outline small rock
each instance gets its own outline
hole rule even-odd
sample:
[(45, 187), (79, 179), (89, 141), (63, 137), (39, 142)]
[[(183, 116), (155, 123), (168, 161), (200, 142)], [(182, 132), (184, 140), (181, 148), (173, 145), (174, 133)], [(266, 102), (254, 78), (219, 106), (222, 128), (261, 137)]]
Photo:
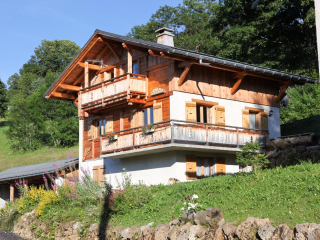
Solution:
[(319, 224), (311, 223), (303, 223), (305, 224), (300, 224), (296, 225), (295, 230), (295, 236), (294, 240), (315, 240), (320, 239), (320, 226)]
[(235, 235), (237, 227), (230, 223), (228, 223), (222, 226), (222, 228), (223, 234), (225, 239), (232, 240), (236, 239), (235, 238)]
[(150, 226), (151, 228), (154, 223), (152, 222), (148, 224), (144, 226), (143, 225), (140, 229), (142, 235), (145, 230), (150, 228)]
[[(189, 221), (188, 223), (184, 225), (180, 228), (178, 232), (178, 236), (176, 240), (184, 240), (188, 239), (190, 228), (192, 225)], [(159, 240), (158, 239), (158, 238), (155, 237), (155, 239)]]
[(97, 236), (99, 235), (99, 224), (97, 223), (92, 224), (89, 228), (88, 231), (89, 232)]
[(166, 224), (160, 224), (157, 228), (155, 234), (155, 239), (160, 240), (166, 240), (168, 235), (170, 231), (170, 227), (169, 223), (164, 223)]
[(274, 233), (276, 229), (272, 226), (268, 225), (263, 225), (265, 226), (260, 227), (258, 231), (258, 234), (261, 239), (262, 240), (267, 240), (271, 239), (274, 234)]
[(76, 222), (74, 225), (73, 223), (73, 227), (72, 225), (73, 230), (77, 230), (81, 225), (80, 222)]
[(121, 237), (126, 239), (129, 233), (130, 229), (131, 228), (127, 228), (121, 232)]
[(189, 228), (188, 240), (194, 240), (198, 239), (203, 236), (205, 235), (205, 229), (202, 227), (198, 225), (194, 225)]
[(293, 236), (293, 231), (285, 224), (280, 224), (276, 229), (274, 233), (274, 236), (270, 239), (273, 240), (292, 240)]

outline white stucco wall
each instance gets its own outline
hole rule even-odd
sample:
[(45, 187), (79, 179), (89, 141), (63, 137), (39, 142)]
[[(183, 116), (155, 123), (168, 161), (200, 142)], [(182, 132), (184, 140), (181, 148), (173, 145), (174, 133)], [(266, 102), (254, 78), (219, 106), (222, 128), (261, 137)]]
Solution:
[(10, 188), (8, 184), (0, 184), (0, 208), (6, 207), (5, 206), (7, 200), (8, 201), (10, 198)]
[(242, 111), (245, 107), (260, 108), (265, 110), (268, 114), (271, 109), (273, 111), (273, 115), (268, 119), (269, 131), (269, 139), (275, 139), (281, 136), (280, 127), (280, 121), (279, 108), (257, 104), (248, 103), (244, 102), (225, 99), (206, 96), (176, 91), (173, 91), (173, 95), (170, 96), (170, 118), (177, 120), (185, 120), (185, 102), (194, 99), (204, 100), (208, 101), (217, 102), (221, 106), (225, 106), (225, 124), (231, 126), (242, 127)]
[(152, 154), (122, 159), (111, 159), (109, 158), (82, 162), (82, 167), (89, 170), (92, 177), (92, 170), (94, 166), (104, 165), (106, 170), (106, 180), (111, 183), (115, 189), (118, 185), (116, 178), (117, 178), (121, 181), (123, 169), (125, 168), (130, 175), (131, 173), (133, 184), (137, 184), (141, 181), (147, 185), (164, 184), (168, 183), (169, 178), (175, 178), (182, 182), (187, 181), (186, 176), (186, 155), (192, 155), (202, 157), (224, 157), (226, 160), (226, 173), (231, 174), (239, 172), (239, 167), (235, 162), (235, 155), (218, 153), (193, 152), (181, 151), (171, 151), (158, 154)]

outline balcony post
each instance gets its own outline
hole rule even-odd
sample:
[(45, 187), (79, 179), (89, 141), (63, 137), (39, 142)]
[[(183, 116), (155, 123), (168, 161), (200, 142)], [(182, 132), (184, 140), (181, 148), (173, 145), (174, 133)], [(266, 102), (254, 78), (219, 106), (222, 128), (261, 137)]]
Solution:
[(131, 78), (130, 74), (132, 73), (132, 54), (130, 49), (126, 50), (128, 51), (127, 54), (127, 73), (128, 71), (127, 78), (128, 83), (127, 96), (128, 101), (130, 98), (130, 76)]

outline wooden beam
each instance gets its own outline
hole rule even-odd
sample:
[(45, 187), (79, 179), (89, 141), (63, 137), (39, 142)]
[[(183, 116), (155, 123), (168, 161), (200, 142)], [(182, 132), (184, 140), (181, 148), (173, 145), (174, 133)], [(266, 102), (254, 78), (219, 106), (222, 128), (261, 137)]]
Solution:
[(205, 101), (205, 100), (192, 99), (192, 102), (196, 102), (198, 104), (206, 107), (210, 107), (218, 105), (218, 103), (216, 102)]
[(191, 61), (183, 61), (185, 62), (181, 62), (176, 66), (179, 68), (183, 68), (187, 66), (190, 62)]
[(53, 92), (52, 94), (53, 96), (62, 98), (71, 99), (73, 100), (77, 98), (76, 97), (75, 95), (65, 93)]
[(14, 185), (12, 182), (10, 185), (10, 201), (14, 201)]
[[(113, 69), (120, 66), (121, 65), (127, 64), (127, 59), (123, 60), (119, 62), (113, 64), (101, 69), (99, 72), (100, 73), (109, 72), (113, 71)], [(138, 55), (134, 57), (132, 57), (132, 59), (133, 61), (137, 59), (141, 58), (145, 56), (144, 54), (139, 54), (141, 55)]]
[(154, 65), (150, 67), (148, 67), (144, 70), (148, 72), (149, 71), (151, 71), (156, 70), (160, 68), (165, 67), (174, 62), (175, 61), (168, 61), (164, 62)]
[(129, 48), (127, 44), (126, 43), (122, 43), (123, 48), (124, 48), (128, 50)]
[(65, 84), (60, 84), (60, 88), (67, 90), (75, 91), (79, 91), (80, 89), (80, 87), (78, 86), (69, 85)]
[(243, 71), (243, 72), (236, 73), (231, 75), (232, 78), (236, 78), (237, 80), (233, 86), (231, 90), (231, 95), (234, 95), (237, 91), (240, 85), (247, 73), (245, 72), (247, 71)]
[(280, 101), (283, 97), (287, 88), (291, 82), (291, 80), (289, 81), (287, 81), (281, 90), (276, 99), (277, 104), (279, 101), (280, 103)]
[(109, 42), (104, 39), (103, 38), (103, 42), (108, 46), (111, 51), (115, 56), (118, 60), (119, 61), (121, 61), (121, 57), (114, 49)]
[[(99, 65), (89, 64), (88, 62), (88, 68), (91, 70), (100, 70), (100, 66)], [(84, 64), (86, 63), (80, 62), (78, 64), (79, 67), (85, 68), (86, 65)]]
[(127, 71), (128, 73), (132, 73), (132, 53), (130, 49), (128, 50), (127, 51)]
[(155, 50), (148, 49), (148, 51), (149, 55), (154, 56), (161, 56), (157, 54), (153, 51)]
[(89, 73), (88, 62), (85, 62), (84, 77), (85, 75), (85, 88), (89, 87)]
[(189, 64), (185, 66), (185, 68), (178, 81), (178, 86), (181, 86), (187, 75), (193, 63), (189, 63)]

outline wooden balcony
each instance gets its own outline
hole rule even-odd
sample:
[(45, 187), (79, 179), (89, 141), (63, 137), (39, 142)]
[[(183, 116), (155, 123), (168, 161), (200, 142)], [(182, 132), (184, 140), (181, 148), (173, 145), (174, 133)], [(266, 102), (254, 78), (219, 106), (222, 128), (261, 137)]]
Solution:
[(144, 75), (128, 73), (122, 75), (88, 87), (80, 91), (80, 99), (81, 108), (87, 111), (93, 109), (116, 103), (123, 102), (129, 102), (144, 103), (144, 99), (146, 94), (146, 89), (147, 85), (146, 81), (147, 77)]
[(114, 152), (118, 156), (129, 151), (136, 151), (139, 149), (145, 149), (161, 145), (166, 145), (183, 146), (204, 146), (208, 150), (220, 149), (221, 151), (225, 148), (232, 148), (235, 152), (247, 142), (253, 142), (257, 141), (261, 142), (263, 147), (265, 147), (267, 136), (267, 132), (262, 130), (237, 127), (213, 124), (207, 124), (182, 121), (171, 120), (155, 124), (155, 132), (146, 134), (142, 132), (141, 128), (137, 128), (121, 131), (114, 133), (118, 136), (118, 140), (110, 140), (105, 137), (100, 138), (101, 153), (104, 157), (108, 157), (108, 155), (115, 155)]

